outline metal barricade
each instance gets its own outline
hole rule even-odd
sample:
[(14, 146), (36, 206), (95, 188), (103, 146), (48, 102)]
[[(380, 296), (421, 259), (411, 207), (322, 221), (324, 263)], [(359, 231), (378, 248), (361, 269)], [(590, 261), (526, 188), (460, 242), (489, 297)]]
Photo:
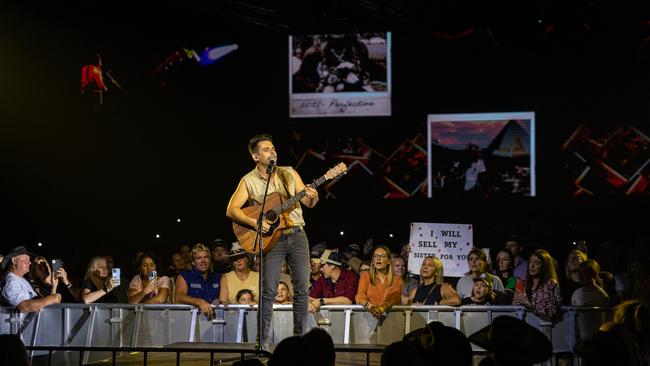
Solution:
[[(147, 305), (104, 304), (60, 304), (47, 307), (36, 313), (22, 314), (11, 308), (0, 308), (0, 334), (10, 333), (19, 335), (27, 346), (84, 347), (158, 347), (179, 342), (245, 343), (254, 343), (257, 335), (257, 306), (235, 305), (215, 307), (215, 319), (209, 319), (192, 306), (171, 304)], [(359, 305), (330, 305), (322, 307), (320, 311), (310, 316), (310, 327), (322, 327), (331, 335), (335, 344), (349, 345), (366, 344), (388, 344), (402, 339), (404, 335), (433, 321), (439, 321), (448, 326), (454, 327), (469, 335), (489, 324), (498, 316), (512, 316), (523, 320), (540, 330), (552, 341), (554, 353), (572, 351), (577, 341), (592, 336), (601, 324), (611, 317), (611, 309), (563, 307), (556, 322), (545, 321), (517, 306), (394, 306), (384, 319), (378, 321)], [(275, 344), (293, 334), (293, 317), (291, 305), (275, 305), (272, 327)], [(70, 365), (80, 364), (78, 352), (53, 352), (53, 364)], [(84, 363), (109, 358), (110, 352), (82, 352)], [(472, 349), (478, 353), (485, 351), (476, 346)], [(31, 355), (38, 356), (45, 352), (38, 350)]]

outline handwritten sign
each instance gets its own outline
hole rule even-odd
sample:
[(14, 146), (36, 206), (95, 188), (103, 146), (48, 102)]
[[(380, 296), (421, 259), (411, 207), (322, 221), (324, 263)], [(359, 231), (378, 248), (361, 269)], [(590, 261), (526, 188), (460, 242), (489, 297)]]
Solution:
[(411, 249), (409, 253), (408, 264), (409, 273), (419, 274), (420, 267), (424, 258), (428, 256), (434, 256), (440, 259), (444, 266), (444, 275), (448, 277), (462, 277), (468, 270), (467, 256), (469, 252), (473, 247), (473, 225), (467, 224), (429, 223), (411, 223), (411, 227), (409, 244)]

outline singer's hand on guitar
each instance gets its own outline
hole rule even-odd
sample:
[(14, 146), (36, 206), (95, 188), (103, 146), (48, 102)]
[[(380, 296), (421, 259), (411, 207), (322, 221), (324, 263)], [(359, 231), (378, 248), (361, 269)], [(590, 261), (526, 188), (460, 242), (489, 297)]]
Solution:
[(262, 222), (262, 232), (264, 233), (268, 233), (271, 228), (271, 226), (268, 221), (265, 220), (267, 219), (263, 219)]
[(305, 187), (306, 197), (310, 199), (311, 200), (318, 198), (318, 192), (316, 189), (309, 185), (306, 185)]

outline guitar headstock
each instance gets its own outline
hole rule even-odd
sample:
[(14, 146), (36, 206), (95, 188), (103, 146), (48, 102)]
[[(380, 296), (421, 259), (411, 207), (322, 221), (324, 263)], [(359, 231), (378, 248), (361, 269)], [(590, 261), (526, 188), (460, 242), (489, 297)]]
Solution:
[(335, 166), (327, 171), (325, 174), (325, 176), (328, 180), (336, 178), (346, 172), (347, 168), (346, 164), (342, 162), (340, 162)]

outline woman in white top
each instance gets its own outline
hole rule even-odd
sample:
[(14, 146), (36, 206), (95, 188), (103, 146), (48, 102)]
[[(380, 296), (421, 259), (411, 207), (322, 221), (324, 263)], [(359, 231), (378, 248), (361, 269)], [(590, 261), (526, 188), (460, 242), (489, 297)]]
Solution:
[(578, 271), (579, 279), (583, 287), (576, 289), (572, 295), (571, 302), (572, 306), (597, 306), (606, 307), (611, 305), (609, 297), (602, 287), (602, 283), (599, 276), (600, 270), (599, 264), (595, 260), (589, 259), (579, 264)]
[(474, 279), (479, 278), (483, 278), (490, 284), (492, 289), (495, 291), (503, 292), (504, 288), (503, 284), (499, 278), (493, 275), (486, 269), (487, 263), (487, 257), (484, 251), (478, 248), (475, 248), (470, 251), (468, 256), (469, 272), (459, 280), (456, 287), (456, 291), (461, 298), (462, 299), (471, 297), (474, 284)]

